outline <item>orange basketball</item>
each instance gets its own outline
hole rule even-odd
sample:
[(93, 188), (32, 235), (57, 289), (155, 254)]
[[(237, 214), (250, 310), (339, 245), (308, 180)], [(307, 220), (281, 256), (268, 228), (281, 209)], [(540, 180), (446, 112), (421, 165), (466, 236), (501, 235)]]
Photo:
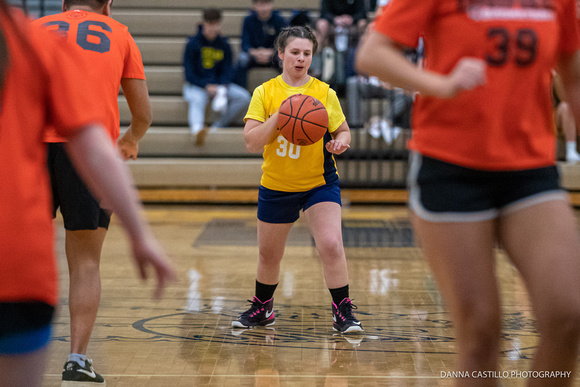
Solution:
[(289, 141), (294, 144), (302, 146), (310, 145), (319, 141), (327, 131), (328, 125), (328, 114), (326, 109), (322, 103), (317, 99), (309, 95), (296, 94), (285, 100), (280, 107), (278, 119), (278, 127), (284, 137)]

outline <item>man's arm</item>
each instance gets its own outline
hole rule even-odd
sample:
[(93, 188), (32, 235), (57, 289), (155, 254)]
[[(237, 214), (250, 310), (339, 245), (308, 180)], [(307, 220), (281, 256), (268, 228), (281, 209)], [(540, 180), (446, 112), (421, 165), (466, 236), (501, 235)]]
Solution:
[(152, 121), (150, 104), (147, 85), (145, 79), (122, 78), (121, 85), (129, 107), (132, 116), (131, 123), (123, 136), (118, 141), (118, 149), (122, 156), (125, 160), (137, 158), (138, 150), (138, 141), (143, 137), (150, 126)]
[(104, 208), (111, 209), (119, 218), (129, 237), (135, 262), (138, 267), (141, 278), (146, 279), (150, 268), (154, 269), (157, 281), (154, 297), (159, 298), (168, 281), (175, 280), (175, 275), (159, 243), (154, 237), (148, 225), (141, 216), (142, 208), (133, 186), (133, 181), (126, 165), (120, 160), (103, 127), (96, 125), (88, 125), (67, 138), (66, 149), (78, 173), (96, 197), (102, 201)]

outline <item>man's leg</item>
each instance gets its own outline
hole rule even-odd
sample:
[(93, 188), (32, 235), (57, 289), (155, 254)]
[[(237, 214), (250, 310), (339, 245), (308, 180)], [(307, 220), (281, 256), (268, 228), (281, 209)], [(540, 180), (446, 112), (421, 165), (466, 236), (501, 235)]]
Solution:
[(68, 263), (70, 280), (69, 291), (69, 303), (71, 334), (71, 353), (86, 355), (87, 349), (99, 306), (101, 293), (100, 270), (100, 260), (102, 247), (107, 230), (103, 227), (96, 230), (84, 230), (74, 231), (66, 230), (66, 241), (65, 246)]

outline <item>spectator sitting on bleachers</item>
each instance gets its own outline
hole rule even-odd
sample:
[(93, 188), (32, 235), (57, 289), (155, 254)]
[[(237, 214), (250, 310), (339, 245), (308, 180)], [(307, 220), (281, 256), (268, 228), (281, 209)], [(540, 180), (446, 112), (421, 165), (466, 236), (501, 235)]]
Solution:
[[(347, 38), (352, 37), (356, 38), (364, 33), (367, 23), (367, 10), (365, 0), (322, 0), (320, 8), (320, 17), (316, 24), (317, 33), (320, 42), (323, 47), (329, 45), (328, 38), (331, 34), (342, 36), (343, 32)], [(341, 41), (339, 37), (337, 50), (342, 52), (343, 45), (348, 47), (348, 42)], [(351, 46), (356, 46), (356, 40)]]
[(226, 38), (221, 36), (221, 12), (217, 9), (208, 9), (203, 12), (203, 21), (196, 36), (190, 37), (185, 49), (183, 65), (184, 65), (186, 82), (183, 91), (185, 100), (189, 101), (189, 126), (191, 134), (196, 138), (196, 145), (203, 145), (208, 130), (205, 126), (205, 111), (207, 103), (211, 100), (214, 113), (218, 116), (211, 128), (220, 128), (227, 127), (239, 112), (247, 108), (251, 97), (247, 90), (237, 85), (232, 82), (232, 55), (231, 48)]
[[(414, 101), (412, 94), (399, 88), (392, 88), (375, 77), (357, 73), (354, 67), (354, 61), (357, 50), (353, 50), (349, 55), (346, 62), (346, 68), (347, 82), (346, 89), (348, 113), (347, 117), (353, 128), (369, 125), (368, 131), (374, 138), (382, 137), (389, 144), (401, 133), (402, 129), (410, 129), (411, 113)], [(388, 100), (389, 107), (381, 116), (370, 117), (370, 99), (379, 99)], [(405, 58), (421, 67), (422, 47), (422, 41), (420, 41), (417, 49), (405, 49)], [(389, 0), (378, 0), (376, 10), (378, 16), (384, 7)], [(363, 35), (360, 40), (361, 44), (367, 35)], [(367, 28), (373, 29), (372, 22)]]
[(346, 84), (348, 60), (352, 55), (358, 44), (359, 37), (364, 33), (367, 23), (367, 6), (365, 0), (321, 0), (320, 16), (316, 24), (316, 33), (322, 49), (318, 54), (319, 58), (314, 58), (313, 74), (319, 74), (322, 81), (330, 84), (332, 88), (336, 90), (340, 97), (344, 97)]
[[(354, 129), (367, 125), (369, 133), (376, 138), (382, 137), (389, 145), (405, 129), (410, 129), (411, 114), (414, 101), (411, 93), (397, 88), (393, 89), (386, 85), (377, 78), (358, 74), (354, 72), (354, 57), (348, 60), (347, 71), (348, 76), (346, 90), (348, 119)], [(370, 116), (370, 99), (379, 99), (387, 102), (389, 107), (379, 116)], [(413, 61), (413, 51), (406, 55)]]
[(256, 67), (271, 67), (279, 70), (278, 62), (274, 48), (274, 42), (279, 33), (287, 24), (283, 17), (279, 15), (277, 11), (273, 9), (273, 0), (252, 0), (252, 9), (249, 15), (244, 19), (241, 38), (242, 38), (241, 51), (236, 62), (236, 74), (233, 82), (247, 89), (247, 74), (249, 69)]

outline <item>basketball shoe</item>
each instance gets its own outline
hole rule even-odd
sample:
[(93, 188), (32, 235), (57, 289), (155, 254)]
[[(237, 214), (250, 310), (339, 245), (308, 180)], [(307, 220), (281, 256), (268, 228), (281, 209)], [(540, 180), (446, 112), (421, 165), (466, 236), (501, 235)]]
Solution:
[(97, 374), (94, 370), (92, 364), (92, 360), (86, 358), (84, 367), (82, 367), (75, 361), (66, 361), (62, 374), (62, 382), (61, 387), (77, 387), (89, 385), (97, 385), (102, 387), (106, 386), (106, 383), (101, 375)]
[(252, 303), (251, 307), (240, 315), (238, 319), (232, 322), (232, 327), (239, 328), (251, 328), (257, 326), (270, 326), (274, 324), (275, 320), (273, 308), (273, 298), (263, 303), (254, 295), (253, 300), (247, 300)]
[(332, 304), (333, 320), (333, 329), (342, 333), (361, 332), (363, 331), (362, 325), (355, 317), (352, 310), (358, 308), (350, 302), (352, 301), (348, 298), (344, 298), (338, 306), (333, 302)]

